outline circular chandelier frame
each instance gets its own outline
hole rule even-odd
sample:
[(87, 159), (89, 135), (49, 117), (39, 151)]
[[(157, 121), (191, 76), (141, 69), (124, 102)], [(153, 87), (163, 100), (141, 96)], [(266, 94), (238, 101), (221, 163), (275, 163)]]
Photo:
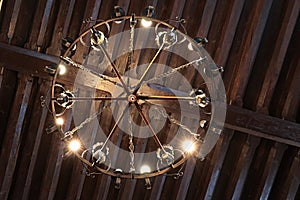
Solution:
[[(155, 32), (158, 39), (158, 44), (163, 39), (163, 45), (167, 41), (173, 41), (171, 33), (179, 34), (183, 35), (183, 39), (174, 43), (170, 42), (170, 47), (176, 43), (179, 44), (186, 40), (191, 44), (194, 51), (203, 51), (203, 48), (195, 43), (191, 38), (186, 35), (186, 31), (180, 20), (176, 21), (183, 27), (184, 34), (173, 26), (164, 21), (156, 19), (133, 15), (109, 19), (98, 23), (82, 33), (68, 47), (61, 57), (61, 63), (67, 63), (68, 65), (82, 69), (82, 65), (72, 60), (70, 55), (76, 48), (77, 43), (80, 43), (84, 46), (82, 39), (86, 34), (93, 34), (94, 38), (89, 47), (97, 46), (108, 60), (118, 78), (118, 82), (114, 82), (123, 88), (126, 96), (112, 97), (95, 97), (94, 100), (105, 101), (127, 101), (128, 107), (132, 106), (136, 108), (140, 116), (153, 133), (154, 140), (158, 143), (162, 150), (155, 154), (162, 157), (167, 164), (150, 172), (126, 172), (115, 169), (113, 170), (110, 166), (105, 169), (96, 163), (89, 148), (85, 148), (78, 151), (73, 152), (86, 166), (93, 174), (101, 173), (120, 178), (143, 179), (165, 174), (170, 171), (183, 165), (187, 159), (194, 154), (179, 150), (181, 155), (175, 159), (171, 154), (165, 150), (166, 146), (161, 144), (154, 131), (140, 107), (139, 100), (156, 99), (156, 98), (164, 101), (175, 100), (191, 101), (202, 109), (210, 103), (210, 117), (214, 118), (216, 109), (222, 108), (221, 112), (224, 112), (226, 103), (225, 94), (220, 94), (211, 99), (201, 90), (193, 90), (191, 95), (182, 97), (180, 96), (141, 96), (137, 93), (144, 83), (145, 72), (132, 92), (131, 88), (127, 87), (110, 56), (106, 51), (103, 45), (107, 38), (102, 32), (96, 29), (105, 25), (109, 34), (111, 30), (109, 23), (130, 20), (130, 22), (137, 20), (149, 20), (156, 23)], [(54, 76), (51, 92), (51, 105), (53, 116), (56, 121), (58, 117), (63, 116), (65, 111), (73, 107), (73, 105), (79, 98), (71, 91), (65, 90), (58, 80), (60, 75), (58, 67)], [(209, 120), (208, 125), (204, 125), (207, 120), (200, 120), (200, 126), (212, 132), (215, 131), (217, 136), (212, 143), (215, 143), (218, 136), (223, 128), (224, 114), (221, 114), (218, 120)], [(78, 127), (70, 131), (64, 131), (61, 125), (57, 126), (62, 139), (67, 144), (74, 138), (81, 140), (77, 133)], [(204, 137), (200, 139), (195, 137), (198, 150), (206, 142)], [(219, 69), (216, 65), (212, 65), (209, 69), (209, 73), (217, 74), (219, 76)], [(100, 153), (104, 160), (107, 159), (108, 154), (104, 153), (103, 150), (106, 143), (103, 143), (100, 149)], [(158, 30), (161, 25), (170, 30), (168, 33), (160, 32)], [(57, 106), (63, 107), (64, 112), (57, 112)], [(56, 91), (57, 87), (63, 88), (58, 96)], [(117, 121), (112, 129), (117, 128), (119, 119)], [(225, 92), (221, 84), (219, 91)], [(108, 78), (104, 75), (99, 76), (103, 79)], [(86, 156), (87, 153), (91, 154), (88, 159)], [(178, 124), (183, 129), (184, 125)], [(198, 156), (203, 160), (204, 156)], [(79, 100), (84, 101), (85, 97)], [(218, 77), (218, 85), (220, 79)], [(205, 67), (204, 71), (208, 69)], [(91, 100), (87, 98), (85, 100)], [(150, 63), (153, 62), (154, 58)]]

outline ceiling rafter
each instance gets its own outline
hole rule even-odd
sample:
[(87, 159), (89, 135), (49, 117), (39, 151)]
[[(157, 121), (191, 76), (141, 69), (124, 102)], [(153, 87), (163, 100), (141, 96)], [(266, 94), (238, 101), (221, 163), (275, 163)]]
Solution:
[[(235, 106), (228, 105), (227, 110), (227, 115), (225, 123), (225, 127), (235, 130), (265, 138), (280, 142), (300, 147), (300, 125), (296, 123), (274, 117), (264, 114), (259, 113)], [(51, 78), (44, 70), (44, 66), (54, 63), (60, 59), (57, 57), (31, 51), (1, 43), (0, 44), (0, 51), (6, 52), (0, 55), (0, 65), (12, 70), (21, 72), (22, 73), (30, 74), (35, 77), (35, 76), (48, 79)], [(3, 59), (8, 57), (15, 58), (13, 59)], [(32, 63), (36, 63), (33, 66)]]

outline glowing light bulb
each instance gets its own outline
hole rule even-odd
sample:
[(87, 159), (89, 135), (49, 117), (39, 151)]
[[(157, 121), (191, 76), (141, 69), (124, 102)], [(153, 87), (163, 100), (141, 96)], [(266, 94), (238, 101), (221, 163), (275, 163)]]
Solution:
[(64, 124), (64, 119), (60, 117), (61, 118), (57, 118), (56, 120), (56, 124), (61, 126), (62, 125)]
[(58, 68), (59, 72), (58, 70), (59, 75), (62, 75), (66, 73), (66, 66), (62, 64), (59, 64)]
[(141, 165), (140, 172), (143, 173), (150, 173), (151, 171), (150, 167), (147, 165), (143, 165), (142, 167)]
[(152, 21), (143, 19), (141, 21), (142, 26), (145, 27), (150, 27), (152, 25)]
[(185, 152), (191, 153), (192, 152), (195, 150), (195, 145), (193, 141), (189, 140), (185, 140), (182, 145), (183, 148)]
[(80, 140), (74, 139), (70, 141), (68, 146), (71, 151), (75, 152), (79, 150), (81, 146), (80, 142), (78, 141)]

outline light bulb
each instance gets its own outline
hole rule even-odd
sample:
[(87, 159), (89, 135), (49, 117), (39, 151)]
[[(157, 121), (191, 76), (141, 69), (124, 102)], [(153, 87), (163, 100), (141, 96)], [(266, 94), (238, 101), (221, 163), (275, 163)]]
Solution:
[(150, 167), (147, 165), (143, 165), (142, 167), (141, 165), (140, 172), (143, 173), (150, 173), (151, 171)]
[(81, 146), (80, 142), (78, 141), (80, 140), (74, 139), (70, 141), (68, 146), (71, 151), (75, 152), (79, 150)]
[(185, 140), (182, 144), (182, 146), (185, 152), (191, 153), (192, 152), (195, 150), (195, 145), (193, 141), (189, 140)]
[(64, 123), (64, 119), (60, 117), (61, 118), (57, 118), (56, 120), (56, 124), (62, 126)]
[(141, 22), (142, 26), (145, 27), (150, 27), (152, 25), (152, 21), (144, 19), (142, 19)]
[(59, 76), (60, 75), (62, 75), (66, 73), (66, 66), (62, 64), (59, 64), (58, 69)]

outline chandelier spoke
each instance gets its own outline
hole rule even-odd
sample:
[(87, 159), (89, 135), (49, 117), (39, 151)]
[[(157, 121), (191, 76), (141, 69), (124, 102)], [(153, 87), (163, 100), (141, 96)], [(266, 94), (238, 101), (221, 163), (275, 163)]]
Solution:
[(128, 104), (128, 105), (121, 114), (115, 123), (108, 136), (107, 137), (100, 150), (104, 150), (103, 149), (106, 145), (109, 140), (115, 131), (118, 125), (122, 119), (125, 113), (126, 113), (130, 106), (130, 104)]
[(106, 58), (107, 58), (113, 69), (118, 78), (121, 83), (121, 86), (122, 84), (124, 90), (125, 90), (127, 94), (130, 94), (130, 92), (122, 78), (115, 64), (110, 57), (108, 53), (105, 49), (102, 44), (100, 45), (99, 46), (104, 54)]
[(164, 46), (164, 43), (162, 43), (160, 47), (157, 51), (156, 53), (148, 65), (146, 69), (143, 74), (139, 80), (139, 81), (135, 87), (134, 91), (133, 92), (134, 95), (136, 93), (143, 82), (146, 76), (147, 75), (150, 68), (157, 57), (160, 53)]
[(153, 137), (158, 146), (164, 151), (165, 151), (163, 146), (156, 134), (156, 133), (153, 128), (149, 121), (146, 117), (141, 108), (140, 109), (140, 105), (136, 102), (135, 101), (135, 105), (138, 111), (138, 112), (147, 126), (148, 126), (150, 130), (153, 135)]
[[(109, 100), (127, 100), (127, 97), (68, 97), (67, 101), (100, 101), (104, 100), (102, 101)], [(63, 101), (66, 100), (61, 97), (57, 97), (50, 99), (53, 101)]]
[(103, 80), (106, 81), (110, 82), (117, 86), (122, 87), (124, 87), (121, 84), (115, 81), (111, 80), (111, 77), (105, 75), (97, 72), (86, 67), (81, 64), (78, 63), (72, 60), (71, 58), (67, 57), (60, 56), (60, 59), (74, 67), (78, 68), (84, 71), (92, 74), (97, 76)]
[(148, 96), (138, 96), (138, 99), (145, 100), (184, 100), (188, 101), (195, 100), (195, 97), (185, 96), (155, 96), (152, 95)]

